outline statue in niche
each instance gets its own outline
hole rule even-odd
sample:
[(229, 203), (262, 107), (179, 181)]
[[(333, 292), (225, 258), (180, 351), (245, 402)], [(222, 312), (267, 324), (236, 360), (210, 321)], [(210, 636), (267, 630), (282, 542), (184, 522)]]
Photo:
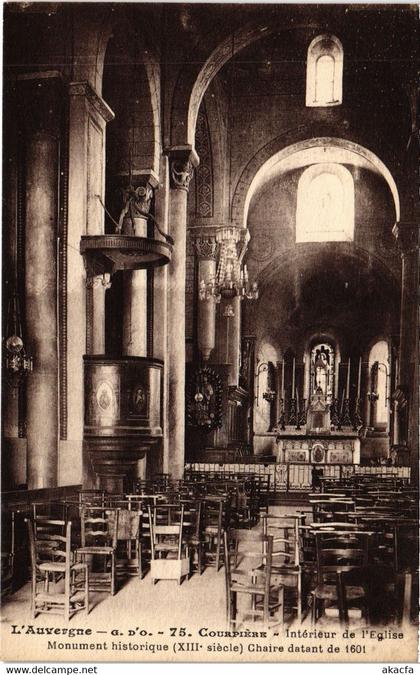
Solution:
[(214, 418), (215, 414), (215, 410), (214, 391), (213, 387), (209, 381), (207, 375), (203, 374), (201, 389), (196, 395), (196, 401), (197, 419), (200, 425), (207, 424), (211, 424), (211, 422)]
[(333, 349), (329, 345), (319, 344), (312, 349), (311, 358), (311, 384), (311, 396), (323, 396), (330, 401), (333, 395), (334, 357)]
[(311, 384), (310, 401), (308, 409), (307, 424), (308, 429), (315, 433), (319, 433), (329, 431), (331, 424), (331, 404), (333, 403), (334, 391), (334, 351), (331, 345), (325, 343), (321, 343), (314, 346), (311, 352)]
[(195, 372), (190, 381), (187, 392), (187, 417), (188, 423), (192, 426), (197, 426), (206, 431), (211, 431), (221, 426), (222, 422), (222, 384), (219, 375), (210, 368), (206, 367)]

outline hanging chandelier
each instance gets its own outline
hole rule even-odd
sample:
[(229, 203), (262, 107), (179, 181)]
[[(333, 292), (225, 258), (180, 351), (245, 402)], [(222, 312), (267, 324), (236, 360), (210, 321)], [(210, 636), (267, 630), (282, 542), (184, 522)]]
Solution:
[(3, 354), (6, 380), (9, 385), (14, 388), (19, 386), (23, 379), (33, 368), (33, 360), (31, 356), (27, 356), (23, 341), (18, 296), (15, 292), (10, 299), (9, 304), (6, 331), (6, 338), (4, 339)]
[[(206, 280), (202, 279), (199, 285), (199, 298), (204, 301), (213, 298), (216, 302), (220, 302), (221, 298), (229, 299), (237, 296), (241, 299), (258, 300), (258, 282), (250, 282), (248, 273), (247, 266), (242, 264), (243, 258), (250, 238), (249, 231), (232, 226), (227, 226), (218, 229), (216, 233), (216, 240), (219, 250), (219, 258), (216, 275)], [(242, 245), (238, 253), (238, 244)]]

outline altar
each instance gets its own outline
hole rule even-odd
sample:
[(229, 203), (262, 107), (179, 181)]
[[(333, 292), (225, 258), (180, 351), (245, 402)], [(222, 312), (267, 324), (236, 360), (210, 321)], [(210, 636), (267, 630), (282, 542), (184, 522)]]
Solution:
[(331, 432), (330, 434), (316, 435), (307, 434), (299, 436), (295, 434), (276, 435), (276, 445), (275, 454), (277, 462), (294, 463), (325, 464), (360, 464), (360, 440), (355, 433), (338, 433)]
[(322, 388), (318, 386), (311, 397), (308, 407), (304, 415), (297, 413), (296, 426), (285, 423), (285, 419), (281, 417), (278, 425), (272, 430), (276, 432), (276, 458), (278, 462), (292, 463), (326, 464), (360, 464), (360, 441), (357, 430), (352, 424), (350, 417), (342, 416), (338, 418), (334, 404), (324, 393)]
[[(290, 398), (286, 404), (283, 385), (281, 404), (278, 409), (278, 420), (269, 431), (254, 435), (254, 450), (258, 455), (258, 445), (271, 446), (271, 453), (275, 456), (278, 463), (309, 464), (360, 464), (360, 445), (359, 430), (361, 422), (358, 412), (359, 406), (357, 401), (351, 407), (349, 397), (349, 374), (346, 395), (342, 397), (341, 403), (333, 396), (329, 366), (330, 356), (322, 346), (314, 355), (310, 396), (307, 404), (305, 399), (299, 398), (298, 390), (294, 388), (294, 380), (292, 391), (296, 391), (296, 396)], [(293, 381), (294, 379), (294, 362), (293, 364)], [(353, 414), (349, 413), (353, 407)]]
[(310, 464), (341, 464), (345, 465), (354, 464), (360, 464), (360, 440), (356, 433), (350, 432), (323, 434), (308, 434), (292, 432), (278, 433), (273, 431), (255, 434), (254, 439), (254, 450), (256, 455), (262, 454), (259, 449), (264, 449), (264, 454), (274, 455), (277, 463)]

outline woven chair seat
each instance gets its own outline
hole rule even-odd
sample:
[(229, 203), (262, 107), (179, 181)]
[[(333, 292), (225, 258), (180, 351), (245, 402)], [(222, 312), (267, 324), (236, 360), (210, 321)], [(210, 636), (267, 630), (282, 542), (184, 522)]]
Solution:
[(66, 564), (64, 563), (52, 562), (43, 562), (38, 565), (39, 570), (43, 571), (58, 572), (65, 572), (66, 568)]
[[(315, 596), (319, 599), (324, 600), (337, 600), (337, 591), (335, 585), (323, 584), (319, 584), (313, 592)], [(365, 592), (363, 587), (357, 586), (346, 586), (346, 595), (348, 600), (354, 600), (359, 599), (365, 597)]]
[(76, 554), (94, 554), (109, 555), (113, 553), (115, 549), (110, 546), (88, 546), (86, 547), (81, 547), (76, 550)]

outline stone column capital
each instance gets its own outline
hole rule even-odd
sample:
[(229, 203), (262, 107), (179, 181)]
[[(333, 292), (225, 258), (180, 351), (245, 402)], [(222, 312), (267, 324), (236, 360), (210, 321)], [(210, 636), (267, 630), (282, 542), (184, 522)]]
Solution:
[(193, 241), (195, 249), (196, 254), (199, 260), (212, 260), (216, 261), (217, 257), (218, 249), (218, 244), (214, 233), (209, 233), (202, 232), (193, 234)]
[(413, 222), (402, 222), (400, 221), (395, 223), (392, 231), (402, 256), (419, 251), (419, 242), (420, 224)]
[(80, 82), (69, 82), (69, 95), (72, 97), (84, 97), (97, 114), (102, 118), (105, 123), (112, 121), (116, 117), (114, 113), (102, 97), (97, 94), (97, 93), (87, 81)]
[(190, 146), (175, 146), (166, 150), (166, 154), (168, 154), (170, 162), (170, 184), (172, 189), (184, 190), (188, 192), (190, 182), (193, 176), (194, 168), (198, 166), (199, 162), (198, 156), (194, 149)]
[(111, 277), (109, 273), (105, 273), (100, 275), (88, 275), (86, 278), (86, 289), (94, 289), (98, 288), (102, 286), (106, 290), (110, 288), (112, 284), (111, 281)]

